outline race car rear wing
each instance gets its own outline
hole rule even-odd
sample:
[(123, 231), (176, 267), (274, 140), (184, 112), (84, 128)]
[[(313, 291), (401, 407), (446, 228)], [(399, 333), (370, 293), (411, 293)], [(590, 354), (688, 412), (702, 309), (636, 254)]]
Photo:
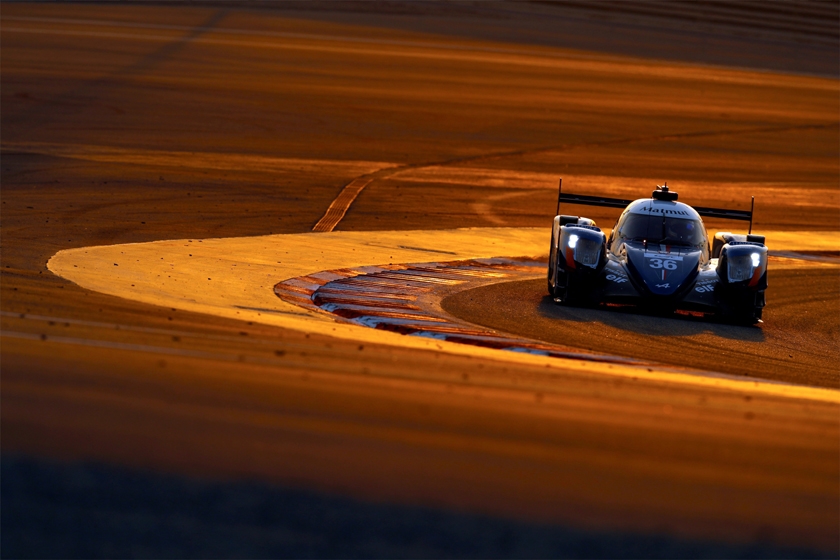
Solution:
[[(634, 200), (629, 200), (605, 197), (562, 193), (562, 177), (559, 182), (556, 215), (560, 215), (560, 206), (561, 202), (593, 206), (598, 206), (624, 209)], [(751, 199), (751, 207), (750, 211), (746, 211), (692, 206), (697, 213), (704, 217), (749, 221), (749, 233), (751, 234), (754, 206), (754, 195)]]

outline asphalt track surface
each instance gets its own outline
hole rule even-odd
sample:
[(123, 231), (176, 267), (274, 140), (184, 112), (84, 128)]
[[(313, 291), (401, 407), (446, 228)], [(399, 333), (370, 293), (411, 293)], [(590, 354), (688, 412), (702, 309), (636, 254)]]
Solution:
[[(45, 263), (61, 249), (172, 239), (207, 239), (312, 231), (347, 184), (370, 179), (332, 230), (363, 232), (497, 226), (546, 227), (553, 213), (556, 181), (630, 199), (666, 179), (695, 205), (743, 207), (756, 194), (756, 230), (838, 231), (837, 44), (833, 31), (807, 33), (808, 24), (835, 16), (817, 11), (745, 18), (730, 11), (722, 24), (685, 14), (591, 12), (573, 4), (527, 6), (501, 18), (494, 8), (391, 7), (387, 15), (365, 7), (311, 10), (288, 7), (4, 4), (2, 18), (2, 332), (2, 350), (3, 556), (163, 555), (415, 556), (837, 556), (840, 424), (837, 403), (633, 378), (380, 344), (156, 306), (87, 290), (51, 274)], [(766, 337), (770, 354), (794, 344), (809, 355), (775, 355), (764, 377), (836, 389), (839, 371), (814, 351), (821, 340), (837, 349), (837, 290), (828, 267), (800, 278), (794, 271), (772, 280), (767, 324), (760, 329), (734, 332), (692, 321), (669, 322), (698, 342), (753, 345), (742, 337)], [(582, 310), (573, 330), (655, 343), (663, 324), (657, 318)], [(484, 287), (483, 297), (504, 299), (512, 288), (533, 314), (519, 333), (567, 312), (547, 309), (537, 283)], [(471, 320), (509, 326), (511, 317), (468, 313)], [(794, 318), (797, 305), (817, 316), (806, 324)], [(591, 216), (608, 226), (615, 217), (605, 210)], [(361, 530), (354, 517), (384, 530)], [(551, 25), (563, 23), (568, 33), (551, 34)]]
[(460, 318), (503, 332), (513, 332), (532, 339), (603, 353), (625, 356), (680, 367), (832, 388), (837, 388), (837, 364), (840, 359), (840, 348), (836, 343), (840, 325), (840, 313), (826, 307), (840, 288), (840, 262), (833, 257), (834, 266), (800, 264), (772, 270), (772, 297), (763, 323), (756, 328), (729, 324), (712, 316), (677, 314), (665, 317), (646, 315), (645, 310), (632, 307), (571, 308), (555, 304), (546, 292), (544, 279), (501, 283), (460, 292), (442, 301), (443, 309)]

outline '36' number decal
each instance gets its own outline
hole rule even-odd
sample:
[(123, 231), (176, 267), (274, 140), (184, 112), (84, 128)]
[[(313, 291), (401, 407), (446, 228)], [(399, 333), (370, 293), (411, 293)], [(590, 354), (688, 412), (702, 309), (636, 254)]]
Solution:
[(649, 262), (649, 267), (656, 269), (675, 270), (678, 268), (675, 260), (668, 259), (652, 258)]

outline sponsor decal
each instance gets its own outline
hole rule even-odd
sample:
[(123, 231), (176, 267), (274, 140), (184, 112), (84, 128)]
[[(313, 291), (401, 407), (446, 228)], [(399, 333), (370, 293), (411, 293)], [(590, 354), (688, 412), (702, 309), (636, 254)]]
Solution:
[(614, 274), (609, 274), (605, 276), (607, 280), (617, 283), (623, 283), (628, 281), (626, 277)]
[(670, 288), (670, 284), (669, 283), (665, 283), (663, 284), (656, 284), (656, 287), (659, 288)]
[(648, 258), (667, 259), (675, 261), (682, 261), (683, 257), (679, 255), (674, 255), (667, 253), (644, 252), (644, 257)]
[(640, 207), (639, 212), (645, 212), (651, 214), (676, 215), (674, 216), (688, 216), (692, 215), (687, 211), (683, 210), (653, 206), (645, 206), (641, 208)]

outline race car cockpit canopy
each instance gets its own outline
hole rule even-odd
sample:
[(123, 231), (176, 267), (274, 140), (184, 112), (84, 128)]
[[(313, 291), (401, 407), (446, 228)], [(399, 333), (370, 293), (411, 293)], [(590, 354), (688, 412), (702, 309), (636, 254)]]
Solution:
[(616, 223), (616, 237), (623, 242), (641, 241), (653, 243), (701, 249), (708, 245), (705, 229), (698, 213), (688, 205), (677, 202), (655, 199), (639, 199), (629, 205)]
[(701, 249), (708, 243), (702, 223), (698, 220), (668, 217), (657, 215), (626, 213), (619, 222), (617, 229), (617, 237), (624, 242), (639, 241), (669, 245), (689, 247)]

